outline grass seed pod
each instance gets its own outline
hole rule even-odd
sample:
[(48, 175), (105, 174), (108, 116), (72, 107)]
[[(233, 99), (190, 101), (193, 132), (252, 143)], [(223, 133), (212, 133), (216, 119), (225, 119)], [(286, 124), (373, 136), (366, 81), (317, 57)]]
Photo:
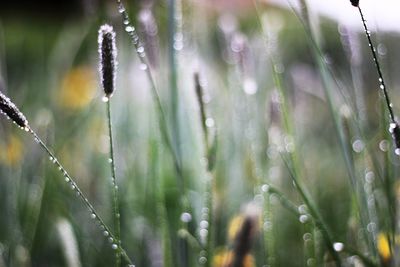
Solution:
[(359, 4), (359, 0), (350, 0), (351, 4), (356, 7), (358, 7)]
[(117, 55), (117, 51), (115, 41), (115, 32), (113, 29), (113, 27), (107, 24), (105, 24), (100, 27), (98, 34), (99, 54), (100, 60), (99, 67), (101, 82), (106, 98), (110, 98), (115, 90), (115, 84), (117, 63), (116, 59)]
[(0, 111), (4, 114), (15, 123), (19, 126), (24, 129), (28, 129), (29, 128), (27, 119), (26, 118), (19, 110), (15, 104), (7, 97), (2, 93), (0, 91)]

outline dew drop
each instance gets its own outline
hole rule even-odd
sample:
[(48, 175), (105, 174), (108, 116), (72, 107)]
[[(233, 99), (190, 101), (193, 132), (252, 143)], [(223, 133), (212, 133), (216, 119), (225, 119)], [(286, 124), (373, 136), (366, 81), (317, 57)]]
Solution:
[(124, 25), (128, 25), (129, 24), (129, 20), (126, 20), (126, 18), (123, 22)]
[(112, 158), (109, 158), (108, 161), (110, 163), (114, 162), (113, 161)]
[(144, 52), (144, 48), (145, 47), (141, 46), (137, 48), (137, 52), (139, 53), (143, 53)]
[(103, 234), (104, 236), (108, 236), (109, 234), (109, 232), (108, 231), (104, 231)]
[(265, 184), (263, 186), (262, 184), (261, 190), (264, 192), (268, 192), (269, 190), (269, 185)]
[(357, 153), (358, 153), (362, 152), (364, 148), (364, 143), (360, 140), (358, 139), (354, 141), (352, 145), (353, 150)]
[(109, 237), (108, 240), (111, 244), (114, 240), (112, 237)]
[(118, 8), (118, 12), (120, 13), (124, 13), (126, 11), (124, 6), (120, 3)]
[(199, 259), (199, 263), (201, 264), (205, 264), (207, 262), (207, 258), (203, 256), (204, 257), (200, 257)]
[(113, 245), (111, 246), (113, 250), (116, 250), (118, 247), (118, 245), (114, 243), (115, 244), (111, 244)]
[(186, 213), (182, 213), (180, 218), (182, 222), (187, 223), (191, 221), (192, 219), (192, 217), (190, 213), (184, 212)]
[(207, 229), (209, 225), (208, 221), (204, 220), (202, 220), (199, 225), (200, 225), (200, 228)]
[(91, 217), (92, 219), (96, 219), (96, 215), (93, 213), (92, 212)]
[(379, 149), (383, 152), (387, 152), (389, 149), (389, 142), (386, 140), (381, 140), (379, 143)]
[(205, 122), (206, 126), (209, 128), (213, 127), (215, 124), (214, 120), (212, 119), (214, 118), (207, 118)]
[(400, 148), (396, 148), (395, 150), (395, 154), (400, 156)]
[(382, 83), (380, 86), (380, 89), (384, 90), (385, 88), (385, 87)]
[(147, 64), (143, 63), (141, 64), (140, 64), (139, 68), (142, 70), (147, 70), (148, 67)]
[(134, 31), (135, 29), (133, 26), (129, 25), (125, 27), (126, 32), (130, 33)]
[(340, 242), (335, 242), (333, 245), (334, 250), (338, 252), (342, 251), (344, 247), (344, 244)]
[(106, 103), (107, 102), (109, 101), (109, 97), (107, 96), (103, 96), (102, 99), (102, 101)]
[(70, 179), (68, 177), (65, 177), (65, 182), (68, 182), (66, 183), (70, 182)]
[(299, 218), (299, 221), (304, 224), (305, 223), (307, 222), (309, 218), (308, 217), (308, 216), (303, 214), (303, 216), (302, 214)]

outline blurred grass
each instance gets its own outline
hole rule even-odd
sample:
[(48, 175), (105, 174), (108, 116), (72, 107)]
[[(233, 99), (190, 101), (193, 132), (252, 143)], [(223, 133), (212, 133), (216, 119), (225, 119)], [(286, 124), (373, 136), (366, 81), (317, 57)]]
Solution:
[[(166, 3), (143, 3), (127, 7), (136, 27), (137, 14), (146, 7), (153, 13), (157, 26), (158, 51), (148, 51), (155, 47), (145, 43), (146, 52), (160, 57), (152, 69), (167, 117), (169, 134), (179, 148), (187, 199), (190, 203), (192, 220), (187, 223), (181, 221), (182, 213), (186, 212), (171, 155), (160, 133), (157, 109), (151, 95), (149, 83), (121, 22), (116, 5), (112, 2), (95, 8), (95, 12), (69, 20), (0, 16), (0, 82), (6, 83), (7, 93), (26, 115), (31, 124), (53, 149), (109, 225), (113, 221), (108, 181), (108, 142), (97, 72), (97, 27), (106, 20), (116, 28), (119, 66), (113, 109), (115, 151), (120, 197), (122, 243), (137, 266), (201, 266), (203, 251), (199, 224), (207, 219), (202, 211), (207, 195), (207, 160), (193, 74), (199, 72), (204, 84), (204, 98), (210, 134), (215, 132), (218, 144), (213, 179), (210, 228), (213, 243), (207, 259), (211, 263), (211, 255), (233, 247), (227, 236), (229, 221), (238, 214), (244, 214), (249, 202), (259, 208), (260, 223), (251, 252), (255, 259), (255, 266), (331, 266), (333, 260), (321, 240), (321, 232), (299, 194), (281, 157), (290, 158), (296, 153), (296, 171), (330, 231), (334, 242), (343, 242), (345, 249), (338, 252), (344, 266), (356, 266), (363, 255), (378, 266), (388, 266), (379, 256), (377, 233), (386, 233), (394, 250), (395, 236), (398, 160), (394, 155), (380, 103), (377, 81), (361, 28), (344, 32), (335, 22), (323, 19), (309, 21), (319, 31), (318, 44), (328, 63), (316, 51), (294, 13), (264, 4), (258, 5), (259, 19), (252, 4), (247, 10), (223, 14), (201, 3), (184, 1), (182, 5), (183, 50), (169, 50), (167, 23), (169, 17)], [(69, 245), (76, 248), (75, 260), (83, 266), (109, 266), (115, 263), (113, 251), (80, 203), (33, 141), (3, 119), (0, 123), (2, 153), (0, 159), (0, 266), (69, 266), (64, 234), (69, 235)], [(400, 96), (396, 89), (399, 85), (396, 44), (399, 34), (379, 32), (375, 37), (380, 41), (380, 56), (390, 88), (396, 114)], [(359, 44), (351, 48), (360, 55), (360, 64), (355, 65), (346, 52), (346, 37)], [(167, 53), (176, 53), (176, 85), (169, 76), (172, 67)], [(350, 187), (346, 165), (353, 173), (356, 189)], [(354, 88), (353, 78), (358, 71), (363, 88)], [(343, 127), (341, 148), (334, 128)], [(366, 107), (361, 111), (355, 103), (355, 94)], [(176, 86), (178, 100), (170, 98), (171, 88)], [(278, 191), (266, 190), (266, 182)], [(143, 40), (147, 32), (138, 28)], [(181, 236), (184, 228), (190, 237)], [(364, 121), (355, 116), (361, 113)], [(360, 211), (366, 219), (361, 220)]]

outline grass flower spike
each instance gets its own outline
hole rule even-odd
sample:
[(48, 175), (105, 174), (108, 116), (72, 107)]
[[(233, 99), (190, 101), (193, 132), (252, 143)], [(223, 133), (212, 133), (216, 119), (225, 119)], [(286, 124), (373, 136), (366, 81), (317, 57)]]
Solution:
[(105, 24), (100, 27), (98, 36), (99, 52), (100, 60), (99, 69), (101, 77), (101, 82), (105, 95), (106, 100), (111, 97), (115, 89), (115, 79), (116, 73), (117, 63), (116, 59), (117, 53), (115, 42), (115, 33), (112, 26)]
[(28, 122), (25, 116), (19, 110), (15, 104), (7, 97), (2, 93), (0, 91), (0, 111), (4, 114), (21, 128), (28, 131), (29, 129)]
[(352, 5), (356, 7), (358, 7), (359, 3), (359, 0), (350, 0)]

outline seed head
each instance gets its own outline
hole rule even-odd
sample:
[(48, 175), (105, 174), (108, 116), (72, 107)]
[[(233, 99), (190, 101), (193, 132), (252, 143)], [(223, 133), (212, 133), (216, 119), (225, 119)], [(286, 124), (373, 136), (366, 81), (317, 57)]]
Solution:
[(0, 91), (0, 111), (4, 114), (15, 123), (19, 126), (24, 129), (29, 129), (28, 122), (25, 116), (23, 115), (12, 101), (2, 93)]
[(397, 122), (392, 122), (391, 124), (390, 122), (389, 130), (392, 136), (396, 150), (396, 154), (399, 154), (400, 144), (400, 128)]
[(117, 63), (116, 59), (117, 53), (115, 41), (115, 33), (112, 26), (105, 24), (100, 27), (99, 32), (98, 38), (99, 50), (98, 48), (100, 58), (99, 67), (101, 82), (105, 95), (107, 98), (111, 97), (115, 89), (115, 83)]
[(359, 4), (359, 0), (350, 0), (351, 4), (356, 7), (358, 7)]

